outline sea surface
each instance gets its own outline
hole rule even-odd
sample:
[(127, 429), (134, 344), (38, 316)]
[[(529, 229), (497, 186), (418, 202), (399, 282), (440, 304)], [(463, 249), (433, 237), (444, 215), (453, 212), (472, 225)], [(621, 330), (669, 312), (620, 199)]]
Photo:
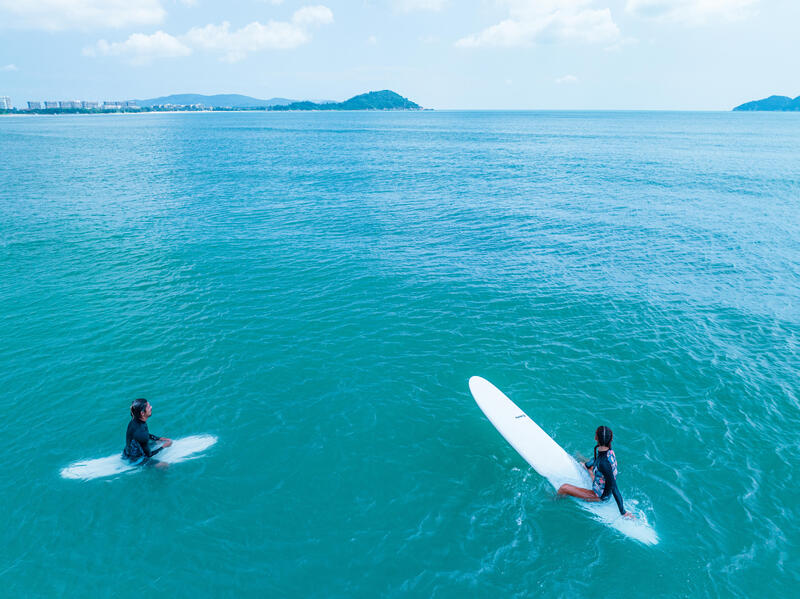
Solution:
[[(0, 594), (6, 597), (290, 597), (295, 598), (792, 597), (800, 578), (800, 115), (777, 113), (555, 112), (252, 113), (7, 117), (0, 119), (0, 486)], [(498, 386), (572, 454), (591, 455), (597, 425), (613, 428), (622, 497), (647, 515), (662, 541), (648, 548), (595, 521), (570, 499), (563, 499), (506, 443), (474, 403), (466, 382), (479, 374)], [(63, 480), (60, 469), (75, 461), (121, 452), (132, 398), (151, 400), (150, 432), (175, 438), (208, 432), (220, 440), (199, 460), (92, 481)]]

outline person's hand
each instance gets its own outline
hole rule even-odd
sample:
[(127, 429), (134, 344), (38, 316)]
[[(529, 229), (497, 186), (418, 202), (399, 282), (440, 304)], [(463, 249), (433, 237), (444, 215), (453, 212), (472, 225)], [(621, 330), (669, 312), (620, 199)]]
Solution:
[(636, 518), (635, 515), (630, 512), (626, 512), (623, 515), (624, 518), (630, 519), (632, 520)]
[(163, 447), (168, 447), (172, 445), (172, 440), (167, 438), (162, 438), (163, 443)]

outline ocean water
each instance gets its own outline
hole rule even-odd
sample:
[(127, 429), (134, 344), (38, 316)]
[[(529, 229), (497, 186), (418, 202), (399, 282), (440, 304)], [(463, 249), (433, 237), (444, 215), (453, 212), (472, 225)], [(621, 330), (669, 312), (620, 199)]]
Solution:
[[(1, 118), (0, 133), (0, 436), (2, 440), (0, 586), (8, 597), (509, 597), (791, 597), (800, 582), (800, 379), (800, 118), (794, 114), (694, 113), (425, 112), (413, 113), (169, 114)], [(624, 500), (644, 511), (662, 539), (655, 548), (641, 545), (598, 523), (529, 468), (483, 416), (468, 392), (467, 379), (481, 374), (501, 388), (572, 454), (590, 455), (597, 425), (612, 427)], [(153, 404), (150, 432), (175, 438), (205, 432), (220, 439), (202, 459), (95, 481), (64, 480), (58, 471), (72, 462), (121, 452), (131, 399), (143, 396)]]

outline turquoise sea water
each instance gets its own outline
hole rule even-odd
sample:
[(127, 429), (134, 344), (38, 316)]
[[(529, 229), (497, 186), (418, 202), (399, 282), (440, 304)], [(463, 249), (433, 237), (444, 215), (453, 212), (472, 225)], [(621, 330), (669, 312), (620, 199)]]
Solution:
[[(3, 443), (0, 585), (8, 597), (436, 597), (790, 597), (800, 582), (800, 478), (800, 119), (794, 114), (682, 113), (435, 112), (431, 113), (169, 114), (0, 118), (0, 433)], [(595, 522), (530, 469), (484, 417), (468, 393), (467, 379), (477, 373), (498, 385), (571, 453), (590, 454), (597, 425), (613, 427), (623, 496), (646, 512), (662, 539), (656, 548), (640, 545)], [(150, 432), (175, 437), (208, 432), (220, 438), (204, 459), (88, 483), (59, 478), (61, 466), (122, 450), (130, 400), (141, 395), (154, 404)]]

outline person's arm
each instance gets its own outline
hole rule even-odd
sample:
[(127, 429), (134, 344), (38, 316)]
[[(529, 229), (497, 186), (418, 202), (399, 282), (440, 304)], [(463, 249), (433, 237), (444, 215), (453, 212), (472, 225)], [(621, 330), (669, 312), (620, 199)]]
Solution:
[(156, 435), (149, 434), (149, 439), (153, 441), (159, 442), (163, 442), (163, 445), (155, 451), (160, 451), (160, 450), (170, 446), (172, 444), (172, 440), (168, 438), (155, 436)]
[(601, 500), (605, 500), (612, 493), (622, 516), (626, 514), (623, 504), (623, 501), (620, 493), (618, 489), (612, 468), (607, 460), (602, 460), (596, 466), (605, 479), (605, 484), (603, 492), (600, 498)]
[(155, 455), (163, 449), (163, 446), (156, 449), (151, 451), (150, 446), (150, 440), (154, 438), (154, 436), (140, 429), (134, 437), (142, 448), (146, 458), (150, 458)]

